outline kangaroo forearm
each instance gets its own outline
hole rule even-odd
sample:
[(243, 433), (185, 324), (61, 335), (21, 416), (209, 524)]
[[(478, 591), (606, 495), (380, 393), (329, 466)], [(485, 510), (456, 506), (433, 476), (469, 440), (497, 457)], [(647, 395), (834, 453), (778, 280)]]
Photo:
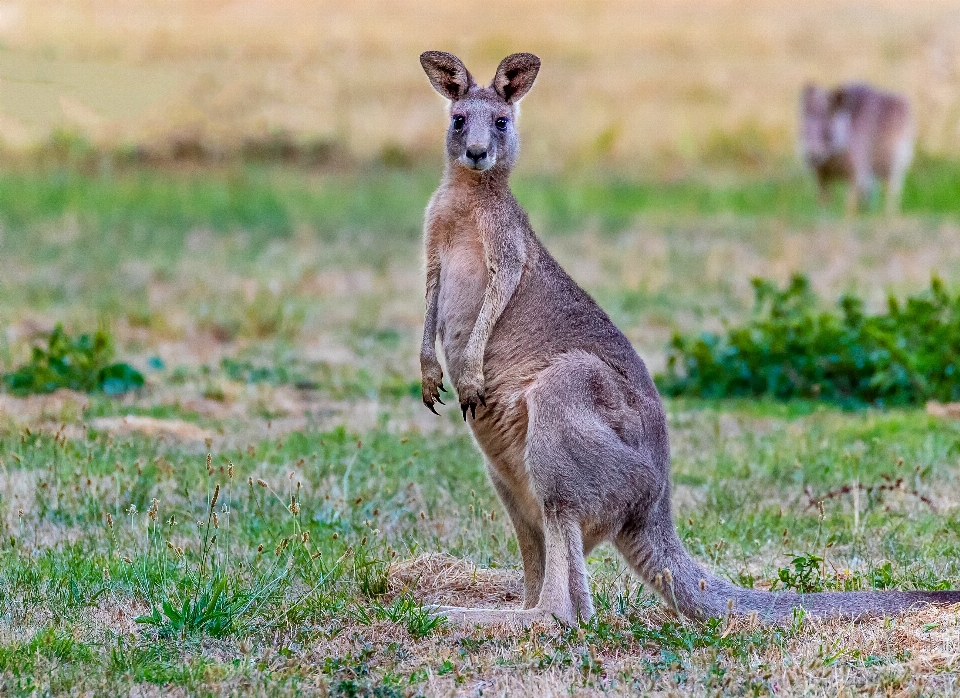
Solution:
[(435, 363), (437, 359), (435, 346), (437, 333), (440, 266), (438, 259), (428, 251), (428, 257), (426, 273), (425, 309), (424, 328), (420, 353), (422, 367), (426, 363)]
[(420, 353), (421, 361), (436, 361), (436, 350), (435, 346), (437, 329), (439, 283), (430, 284), (428, 281), (426, 296), (426, 309), (424, 321), (424, 329)]
[(493, 274), (485, 290), (482, 306), (468, 342), (465, 353), (465, 366), (478, 371), (482, 367), (483, 357), (486, 346), (495, 325), (519, 284), (523, 266), (517, 265), (506, 265)]

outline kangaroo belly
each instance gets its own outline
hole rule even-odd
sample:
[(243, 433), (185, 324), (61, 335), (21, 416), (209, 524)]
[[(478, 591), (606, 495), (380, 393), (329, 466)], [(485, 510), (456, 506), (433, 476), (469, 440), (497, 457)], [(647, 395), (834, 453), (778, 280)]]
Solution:
[(480, 310), (488, 277), (485, 266), (483, 250), (476, 236), (463, 236), (465, 241), (452, 245), (442, 253), (438, 305), (438, 332), (451, 380), (455, 383), (462, 373), (462, 357)]

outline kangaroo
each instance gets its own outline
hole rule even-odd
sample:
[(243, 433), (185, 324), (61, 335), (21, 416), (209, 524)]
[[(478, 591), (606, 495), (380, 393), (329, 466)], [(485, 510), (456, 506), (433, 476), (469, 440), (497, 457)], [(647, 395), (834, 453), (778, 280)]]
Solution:
[(776, 593), (740, 588), (710, 573), (689, 555), (676, 532), (671, 513), (670, 451), (664, 408), (651, 376), (631, 344), (594, 300), (569, 277), (541, 243), (509, 187), (509, 176), (518, 154), (517, 103), (533, 86), (541, 61), (529, 52), (505, 57), (489, 87), (479, 86), (460, 60), (447, 52), (427, 51), (419, 59), (433, 87), (451, 102), (444, 176), (425, 213), (426, 312), (420, 356), (423, 402), (433, 413), (442, 396), (444, 374), (435, 349), (438, 336), (462, 414), (484, 456), (490, 478), (515, 528), (524, 569), (524, 609), (481, 609), (434, 606), (431, 611), (455, 622), (524, 624), (555, 619), (571, 625), (594, 614), (584, 557), (600, 542), (611, 541), (627, 561), (678, 612), (694, 619), (755, 612), (766, 621), (787, 620), (800, 605), (811, 615), (895, 613), (921, 603), (960, 603), (960, 592), (922, 592)]
[(915, 129), (909, 102), (902, 96), (882, 91), (863, 83), (849, 83), (830, 90), (809, 84), (803, 88), (801, 96), (801, 122), (800, 135), (803, 157), (816, 174), (821, 202), (826, 202), (829, 193), (828, 186), (834, 180), (848, 181), (847, 211), (852, 213), (871, 200), (878, 178), (886, 182), (886, 210), (890, 215), (899, 209), (904, 178), (913, 156)]

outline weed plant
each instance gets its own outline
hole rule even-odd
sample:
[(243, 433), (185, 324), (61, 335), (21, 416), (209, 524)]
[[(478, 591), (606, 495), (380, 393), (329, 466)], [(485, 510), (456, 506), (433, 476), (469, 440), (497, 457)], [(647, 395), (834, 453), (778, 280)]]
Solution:
[(795, 275), (784, 290), (764, 279), (753, 279), (755, 298), (752, 316), (744, 325), (729, 326), (724, 334), (705, 333), (698, 336), (674, 335), (670, 344), (667, 370), (658, 383), (667, 394), (715, 398), (766, 396), (778, 399), (815, 398), (846, 405), (877, 405), (896, 406), (921, 404), (929, 400), (960, 401), (960, 294), (952, 295), (939, 278), (933, 277), (929, 290), (902, 301), (890, 296), (886, 313), (867, 315), (862, 300), (854, 295), (842, 296), (836, 309), (824, 309), (805, 276)]
[(46, 338), (46, 346), (34, 346), (28, 363), (2, 376), (2, 384), (10, 393), (20, 396), (41, 393), (50, 393), (62, 388), (85, 392), (100, 391), (112, 396), (144, 386), (144, 376), (127, 363), (113, 363), (114, 347), (112, 336), (105, 327), (99, 328), (95, 333), (70, 337), (59, 323)]

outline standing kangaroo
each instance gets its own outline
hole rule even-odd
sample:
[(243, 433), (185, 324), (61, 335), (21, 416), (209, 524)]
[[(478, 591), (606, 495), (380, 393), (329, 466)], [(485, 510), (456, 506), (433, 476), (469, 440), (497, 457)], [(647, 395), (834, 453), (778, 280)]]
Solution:
[(828, 91), (812, 84), (805, 86), (801, 96), (801, 149), (806, 162), (816, 173), (821, 201), (827, 200), (829, 183), (834, 180), (844, 180), (850, 183), (846, 206), (850, 213), (869, 201), (876, 187), (876, 179), (882, 179), (886, 185), (886, 207), (888, 214), (898, 211), (904, 178), (913, 156), (915, 129), (909, 103), (904, 97), (878, 90), (866, 84), (850, 83)]
[(921, 603), (960, 603), (960, 592), (771, 593), (740, 588), (708, 572), (685, 551), (671, 517), (668, 435), (664, 410), (651, 376), (630, 343), (598, 305), (562, 269), (532, 231), (527, 216), (510, 191), (508, 180), (518, 152), (517, 102), (531, 89), (540, 67), (538, 57), (522, 52), (503, 59), (489, 88), (478, 86), (457, 56), (431, 50), (420, 55), (421, 64), (435, 89), (450, 101), (450, 122), (446, 142), (447, 160), (443, 180), (427, 207), (425, 224), (426, 286), (425, 330), (420, 354), (423, 402), (432, 412), (440, 401), (443, 373), (434, 347), (438, 335), (461, 408), (486, 459), (489, 475), (515, 527), (524, 568), (524, 609), (507, 610), (475, 609), (438, 606), (433, 610), (456, 622), (525, 624), (555, 618), (569, 625), (594, 614), (584, 558), (601, 541), (612, 541), (630, 565), (680, 613), (697, 619), (750, 611), (771, 622), (789, 617), (798, 605), (815, 615), (893, 613)]

